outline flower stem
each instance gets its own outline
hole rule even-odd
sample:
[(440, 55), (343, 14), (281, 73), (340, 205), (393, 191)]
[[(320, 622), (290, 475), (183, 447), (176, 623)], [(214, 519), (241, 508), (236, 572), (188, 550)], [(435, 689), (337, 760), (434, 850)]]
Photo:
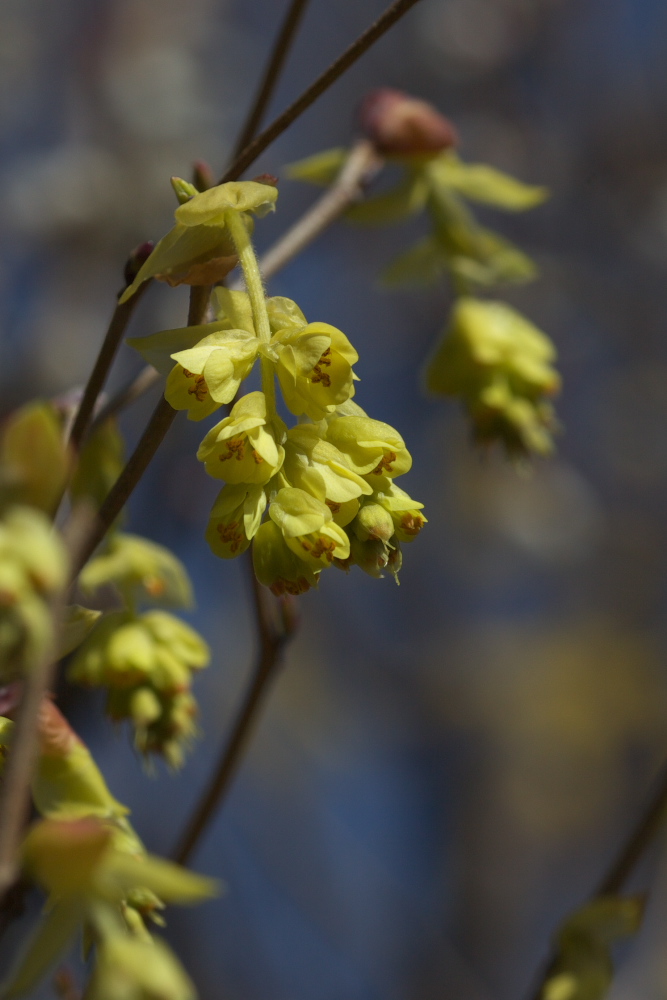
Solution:
[[(240, 213), (233, 209), (228, 209), (225, 213), (225, 220), (236, 249), (242, 269), (251, 305), (256, 333), (261, 344), (268, 345), (271, 339), (271, 333), (263, 282), (259, 266), (250, 237)], [(267, 420), (271, 420), (277, 413), (273, 364), (270, 360), (261, 356), (262, 386), (266, 401)]]

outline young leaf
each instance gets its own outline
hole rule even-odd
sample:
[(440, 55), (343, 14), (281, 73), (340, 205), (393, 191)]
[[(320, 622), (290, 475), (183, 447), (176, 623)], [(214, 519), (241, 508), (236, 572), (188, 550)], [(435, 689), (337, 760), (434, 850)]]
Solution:
[(490, 205), (508, 211), (524, 211), (541, 204), (550, 196), (547, 187), (528, 185), (486, 164), (464, 164), (454, 153), (449, 153), (431, 162), (427, 168), (435, 182), (453, 189), (467, 199)]
[(289, 165), (285, 168), (285, 174), (290, 179), (322, 186), (327, 186), (333, 182), (340, 171), (348, 155), (348, 151), (341, 147), (325, 151), (306, 158)]
[(416, 287), (425, 286), (435, 283), (447, 269), (447, 259), (436, 237), (430, 236), (421, 241), (397, 257), (385, 270), (381, 276), (381, 283), (387, 287), (409, 286)]
[(65, 657), (80, 645), (92, 629), (103, 612), (89, 609), (79, 605), (72, 605), (66, 608), (64, 619), (61, 626), (60, 644), (57, 658)]
[(428, 186), (420, 173), (409, 174), (399, 185), (387, 192), (362, 201), (347, 210), (345, 217), (350, 222), (363, 225), (380, 225), (398, 222), (420, 212), (424, 208), (428, 195)]

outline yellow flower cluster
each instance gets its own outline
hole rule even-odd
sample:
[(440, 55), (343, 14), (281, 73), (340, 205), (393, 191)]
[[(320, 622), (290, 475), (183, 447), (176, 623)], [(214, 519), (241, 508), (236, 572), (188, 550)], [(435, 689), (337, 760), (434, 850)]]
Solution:
[(117, 533), (110, 541), (107, 550), (88, 564), (80, 576), (83, 590), (92, 591), (112, 583), (123, 597), (126, 608), (106, 615), (97, 623), (73, 657), (68, 668), (68, 679), (79, 684), (107, 689), (107, 713), (114, 721), (128, 719), (134, 727), (135, 745), (143, 755), (161, 754), (173, 768), (182, 765), (185, 750), (196, 734), (197, 704), (191, 692), (193, 672), (206, 666), (210, 658), (208, 646), (197, 632), (178, 618), (162, 610), (137, 613), (136, 607), (139, 602), (161, 603), (188, 607), (191, 603), (191, 587), (184, 567), (169, 551), (136, 536)]
[[(208, 228), (218, 224), (231, 239), (245, 275), (247, 293), (216, 288), (213, 294), (214, 321), (202, 325), (167, 331), (128, 341), (166, 377), (165, 399), (176, 409), (187, 410), (190, 419), (201, 420), (223, 405), (233, 403), (226, 416), (207, 432), (196, 455), (210, 476), (226, 482), (211, 511), (206, 537), (212, 550), (222, 558), (234, 558), (252, 545), (256, 577), (276, 594), (300, 594), (316, 584), (321, 571), (331, 565), (347, 569), (354, 563), (373, 576), (381, 576), (384, 567), (395, 575), (400, 567), (400, 542), (413, 539), (425, 521), (418, 504), (392, 482), (410, 468), (412, 460), (401, 436), (391, 426), (372, 419), (353, 402), (358, 354), (344, 333), (327, 323), (308, 321), (296, 303), (285, 297), (266, 298), (248, 232), (247, 213), (273, 207), (276, 189), (253, 183), (218, 186), (202, 195), (195, 195), (176, 212), (178, 227), (186, 216)], [(258, 360), (261, 370), (261, 388), (238, 398), (239, 388)], [(276, 379), (287, 411), (299, 420), (289, 429), (277, 410)], [(149, 274), (152, 254), (145, 264)]]
[[(195, 904), (217, 894), (217, 883), (147, 853), (126, 817), (129, 810), (113, 797), (86, 746), (82, 743), (53, 703), (44, 701), (39, 720), (39, 752), (31, 790), (35, 805), (42, 818), (28, 833), (21, 848), (24, 873), (48, 893), (47, 909), (27, 946), (18, 956), (7, 980), (0, 987), (6, 999), (28, 995), (51, 966), (69, 949), (82, 928), (86, 940), (96, 943), (93, 976), (86, 995), (97, 1000), (126, 997), (142, 1000), (158, 996), (164, 1000), (194, 1000), (196, 994), (189, 977), (167, 945), (149, 932), (147, 923), (164, 924), (161, 913), (166, 903)], [(14, 723), (0, 717), (0, 749), (11, 751)]]
[(555, 418), (549, 398), (556, 394), (560, 386), (560, 378), (553, 366), (555, 350), (550, 340), (537, 328), (514, 309), (500, 301), (484, 301), (470, 297), (460, 297), (454, 306), (451, 322), (428, 365), (426, 386), (434, 393), (461, 398), (470, 417), (475, 439), (482, 445), (501, 440), (509, 456), (519, 458), (532, 452), (545, 455), (553, 449), (551, 433), (555, 426)]

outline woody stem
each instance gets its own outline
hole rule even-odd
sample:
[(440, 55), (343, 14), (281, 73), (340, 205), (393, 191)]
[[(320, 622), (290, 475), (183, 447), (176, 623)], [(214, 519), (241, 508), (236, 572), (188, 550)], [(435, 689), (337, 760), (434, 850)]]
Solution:
[[(250, 237), (240, 213), (232, 209), (225, 211), (225, 221), (235, 246), (243, 272), (252, 310), (255, 329), (261, 345), (268, 345), (271, 339), (271, 333), (263, 282), (259, 266)], [(266, 402), (267, 421), (276, 415), (276, 400), (273, 365), (269, 359), (261, 356), (262, 387)]]

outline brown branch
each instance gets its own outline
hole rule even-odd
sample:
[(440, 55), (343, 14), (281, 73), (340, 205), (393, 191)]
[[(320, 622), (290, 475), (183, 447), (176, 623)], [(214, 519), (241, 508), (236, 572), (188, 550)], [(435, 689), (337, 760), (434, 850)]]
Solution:
[(259, 713), (270, 686), (282, 662), (282, 655), (286, 644), (295, 632), (296, 624), (292, 610), (291, 599), (284, 597), (282, 621), (278, 626), (273, 620), (272, 610), (267, 603), (268, 596), (255, 577), (252, 561), (249, 557), (246, 562), (249, 567), (259, 642), (259, 649), (250, 684), (241, 703), (230, 733), (222, 749), (211, 778), (193, 812), (180, 841), (172, 856), (179, 864), (187, 864), (207, 827), (215, 815), (229, 790), (246, 746), (257, 724)]
[(265, 279), (272, 277), (313, 241), (353, 203), (361, 198), (365, 186), (382, 166), (383, 161), (374, 150), (372, 144), (366, 140), (361, 140), (352, 149), (337, 179), (321, 198), (302, 216), (260, 260), (260, 267)]
[[(38, 749), (38, 718), (43, 699), (52, 685), (57, 660), (56, 653), (62, 616), (65, 608), (67, 588), (65, 587), (52, 599), (50, 607), (53, 626), (53, 637), (40, 661), (26, 673), (13, 738), (3, 779), (0, 800), (0, 900), (14, 882), (18, 867), (17, 861), (18, 847), (29, 812), (31, 781)], [(74, 510), (68, 522), (64, 539), (73, 564), (78, 561), (80, 550), (89, 532), (93, 514), (88, 504), (80, 504)]]
[(255, 136), (268, 105), (308, 3), (308, 0), (292, 0), (288, 9), (272, 50), (266, 70), (245, 123), (232, 154), (234, 160), (242, 153)]
[[(145, 471), (169, 429), (177, 413), (164, 398), (161, 398), (134, 451), (101, 507), (94, 524), (85, 541), (78, 560), (73, 567), (73, 578), (75, 578), (116, 519)], [(211, 290), (209, 286), (195, 286), (191, 288), (188, 321), (188, 325), (200, 325), (205, 314)]]
[(118, 415), (118, 413), (141, 397), (161, 379), (160, 373), (151, 365), (147, 365), (140, 371), (138, 375), (117, 392), (105, 405), (93, 421), (89, 431), (93, 433), (109, 419)]
[[(593, 900), (600, 897), (619, 894), (636, 867), (654, 841), (667, 819), (667, 763), (658, 776), (653, 794), (645, 809), (610, 863), (605, 873), (589, 899)], [(530, 995), (533, 1000), (540, 1000), (545, 983), (548, 978), (556, 956), (553, 951), (544, 964), (538, 980), (538, 985)]]
[(654, 792), (644, 812), (611, 862), (594, 895), (599, 896), (615, 894), (620, 891), (636, 866), (652, 843), (667, 819), (667, 765), (665, 765), (656, 782)]
[(220, 183), (238, 179), (260, 154), (306, 110), (390, 28), (410, 9), (416, 4), (419, 0), (395, 0), (379, 19), (364, 32), (306, 91), (247, 146), (223, 176)]
[(90, 375), (77, 410), (69, 438), (70, 445), (78, 451), (87, 431), (99, 393), (102, 389), (132, 314), (148, 283), (144, 283), (135, 295), (123, 304), (117, 304), (93, 368)]

